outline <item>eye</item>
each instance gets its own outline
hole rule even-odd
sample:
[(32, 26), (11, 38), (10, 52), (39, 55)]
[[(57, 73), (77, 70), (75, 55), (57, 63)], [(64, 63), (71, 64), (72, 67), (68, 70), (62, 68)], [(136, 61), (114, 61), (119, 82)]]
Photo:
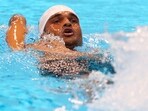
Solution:
[(72, 18), (71, 21), (73, 23), (78, 23), (78, 20), (76, 18)]
[(60, 19), (58, 18), (56, 18), (51, 21), (54, 23), (59, 23)]

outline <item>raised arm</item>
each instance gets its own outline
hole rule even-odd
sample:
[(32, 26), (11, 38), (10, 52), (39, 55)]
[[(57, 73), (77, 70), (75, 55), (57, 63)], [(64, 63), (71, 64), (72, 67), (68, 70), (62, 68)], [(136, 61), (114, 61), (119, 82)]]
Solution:
[(13, 15), (10, 19), (9, 22), (9, 26), (6, 33), (6, 41), (9, 47), (13, 50), (20, 50), (24, 49), (25, 45), (25, 35), (27, 34), (26, 19), (21, 15), (15, 14), (17, 15)]

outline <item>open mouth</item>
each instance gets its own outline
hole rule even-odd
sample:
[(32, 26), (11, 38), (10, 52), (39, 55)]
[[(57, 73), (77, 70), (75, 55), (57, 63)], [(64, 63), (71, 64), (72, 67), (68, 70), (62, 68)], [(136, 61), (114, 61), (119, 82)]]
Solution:
[(65, 28), (63, 31), (63, 35), (67, 37), (74, 35), (74, 33), (72, 29), (70, 28)]

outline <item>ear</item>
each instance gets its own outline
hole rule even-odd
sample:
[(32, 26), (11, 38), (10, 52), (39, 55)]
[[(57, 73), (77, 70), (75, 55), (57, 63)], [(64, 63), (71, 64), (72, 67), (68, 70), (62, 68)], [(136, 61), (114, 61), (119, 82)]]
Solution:
[(49, 35), (50, 33), (48, 31), (48, 33), (44, 31), (40, 36), (40, 38), (43, 38), (44, 35)]
[(40, 35), (40, 39), (41, 37), (42, 39), (45, 34), (45, 32), (44, 32)]

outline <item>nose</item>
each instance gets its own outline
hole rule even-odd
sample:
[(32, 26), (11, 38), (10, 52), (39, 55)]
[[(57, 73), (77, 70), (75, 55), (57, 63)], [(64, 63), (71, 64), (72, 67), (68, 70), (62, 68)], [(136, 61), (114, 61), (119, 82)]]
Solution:
[(69, 19), (66, 18), (64, 24), (65, 27), (71, 27), (71, 21), (70, 23)]

